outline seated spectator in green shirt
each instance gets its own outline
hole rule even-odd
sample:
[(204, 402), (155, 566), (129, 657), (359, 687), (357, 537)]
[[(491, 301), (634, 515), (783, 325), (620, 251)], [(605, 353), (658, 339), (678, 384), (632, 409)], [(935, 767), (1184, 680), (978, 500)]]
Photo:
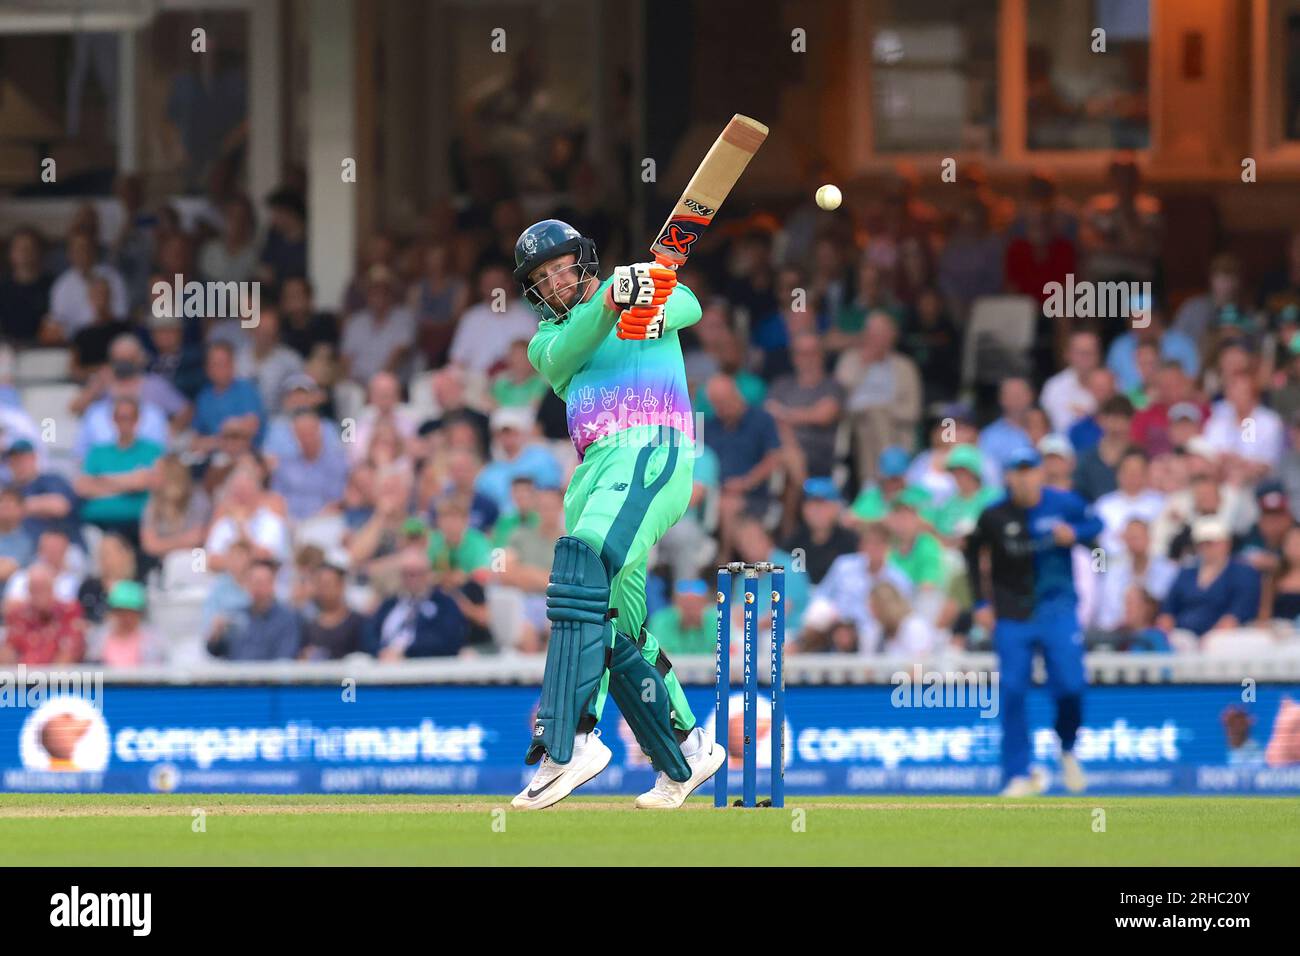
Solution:
[(547, 385), (532, 367), (527, 354), (528, 341), (520, 339), (512, 343), (507, 354), (504, 368), (492, 378), (490, 386), (491, 397), (496, 407), (526, 407), (535, 411), (546, 393)]
[(930, 587), (942, 588), (947, 580), (942, 546), (937, 538), (922, 529), (924, 519), (919, 511), (929, 497), (920, 489), (908, 488), (896, 498), (886, 522), (892, 537), (889, 561), (906, 575), (914, 588)]
[(934, 528), (944, 539), (955, 542), (966, 537), (974, 527), (982, 511), (1003, 494), (999, 489), (984, 485), (982, 477), (983, 456), (974, 445), (958, 445), (949, 452), (944, 466), (956, 483), (957, 491), (931, 512), (931, 521)]
[(531, 475), (519, 474), (511, 479), (510, 495), (514, 508), (514, 512), (499, 515), (491, 531), (491, 541), (494, 547), (507, 547), (511, 536), (520, 528), (536, 528), (539, 518), (536, 505), (537, 485)]
[[(717, 373), (732, 377), (747, 406), (761, 407), (766, 397), (767, 386), (763, 379), (745, 368), (745, 354), (743, 342), (732, 329), (724, 328), (716, 331), (712, 341), (704, 343), (706, 350), (716, 359)], [(715, 415), (715, 409), (707, 393), (708, 379), (712, 376), (706, 376), (692, 397), (692, 407), (697, 416), (703, 418)]]
[[(883, 450), (878, 460), (879, 483), (863, 487), (850, 507), (853, 517), (864, 523), (883, 521), (889, 513), (896, 497), (908, 486), (906, 476), (911, 460), (909, 453), (900, 447), (892, 446)], [(922, 494), (929, 494), (918, 488)]]
[[(514, 649), (523, 653), (543, 652), (550, 627), (546, 611), (546, 591), (554, 558), (555, 541), (565, 534), (563, 488), (549, 484), (536, 488), (527, 481), (526, 503), (530, 511), (531, 520), (517, 524), (508, 537), (493, 579), (511, 610), (510, 640)], [(517, 480), (514, 487), (522, 487)]]
[(716, 600), (703, 579), (680, 579), (675, 586), (672, 604), (652, 614), (646, 628), (658, 642), (661, 649), (670, 656), (714, 654), (716, 647)]
[(491, 646), (492, 640), (488, 625), (488, 613), (484, 588), (492, 571), (493, 549), (487, 536), (470, 526), (468, 509), (463, 502), (451, 499), (439, 505), (435, 529), (429, 535), (427, 553), (437, 587), (451, 595), (470, 624), (466, 641), (468, 645)]
[(136, 434), (141, 410), (135, 398), (120, 397), (114, 401), (112, 415), (118, 434), (116, 442), (92, 446), (82, 467), (84, 471), (74, 483), (74, 490), (82, 498), (81, 515), (83, 521), (124, 534), (133, 544), (138, 542), (139, 525), (156, 473), (154, 466), (165, 451), (161, 445), (141, 438)]

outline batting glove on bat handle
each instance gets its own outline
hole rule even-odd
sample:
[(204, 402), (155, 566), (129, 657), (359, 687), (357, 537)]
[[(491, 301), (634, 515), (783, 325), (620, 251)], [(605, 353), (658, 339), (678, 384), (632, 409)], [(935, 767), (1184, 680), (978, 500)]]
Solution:
[(676, 272), (657, 263), (645, 262), (616, 267), (611, 288), (614, 304), (625, 307), (650, 307), (662, 304), (672, 292), (677, 282)]
[(622, 312), (617, 325), (616, 334), (618, 338), (626, 340), (644, 340), (661, 338), (663, 333), (665, 314), (664, 307), (660, 305), (651, 307), (633, 307)]

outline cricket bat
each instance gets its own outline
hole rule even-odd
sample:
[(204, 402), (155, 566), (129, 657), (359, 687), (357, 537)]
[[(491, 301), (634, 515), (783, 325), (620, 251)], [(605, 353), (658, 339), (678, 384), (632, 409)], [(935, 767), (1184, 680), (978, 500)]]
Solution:
[(704, 232), (769, 132), (765, 125), (751, 118), (736, 113), (712, 146), (695, 172), (650, 249), (656, 261), (665, 266), (677, 268), (686, 262), (692, 247)]

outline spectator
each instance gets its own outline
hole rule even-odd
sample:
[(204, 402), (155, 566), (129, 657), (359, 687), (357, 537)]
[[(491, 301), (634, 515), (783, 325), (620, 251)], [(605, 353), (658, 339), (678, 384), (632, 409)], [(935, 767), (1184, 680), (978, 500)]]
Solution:
[(250, 456), (236, 463), (217, 497), (214, 519), (205, 544), (209, 568), (222, 571), (225, 554), (236, 541), (244, 540), (249, 542), (254, 560), (277, 565), (287, 560), (290, 554), (290, 537), (288, 525), (283, 515), (283, 502), (264, 491), (264, 475), (257, 461)]
[(385, 266), (376, 265), (367, 272), (366, 308), (349, 316), (344, 326), (340, 348), (340, 355), (344, 376), (358, 382), (368, 382), (381, 371), (397, 372), (404, 369), (415, 339), (414, 320), (409, 310), (400, 303), (397, 276)]
[(401, 383), (395, 375), (389, 372), (379, 372), (369, 381), (369, 402), (358, 415), (353, 433), (353, 440), (347, 447), (349, 460), (354, 464), (364, 457), (369, 448), (378, 423), (383, 422), (395, 429), (404, 445), (416, 437), (418, 426), (417, 417), (412, 409), (401, 402)]
[(1087, 257), (1087, 275), (1096, 282), (1110, 279), (1151, 281), (1155, 278), (1163, 231), (1161, 202), (1154, 195), (1142, 191), (1141, 175), (1133, 156), (1125, 154), (1112, 161), (1108, 174), (1112, 190), (1093, 197), (1086, 203), (1083, 213), (1081, 233)]
[(497, 407), (526, 407), (535, 413), (548, 389), (545, 382), (532, 367), (527, 355), (528, 339), (518, 339), (512, 343), (506, 355), (504, 367), (492, 377), (490, 391), (493, 404)]
[(891, 318), (900, 311), (900, 305), (887, 286), (882, 268), (864, 255), (860, 260), (856, 274), (856, 289), (853, 299), (835, 315), (832, 328), (826, 333), (825, 344), (828, 351), (835, 353), (850, 349), (861, 340), (863, 332), (871, 315), (878, 312)]
[(1066, 435), (1076, 455), (1089, 450), (1100, 441), (1102, 430), (1097, 418), (1097, 411), (1110, 399), (1116, 396), (1116, 385), (1113, 373), (1105, 367), (1099, 367), (1092, 370), (1085, 379), (1085, 386), (1093, 399), (1094, 410), (1076, 421), (1070, 427)]
[(1289, 430), (1289, 449), (1284, 458), (1279, 473), (1284, 489), (1292, 508), (1293, 517), (1300, 521), (1300, 409), (1288, 420)]
[[(90, 444), (110, 442), (116, 435), (111, 424), (111, 402), (104, 399), (118, 396), (135, 397), (143, 407), (149, 407), (149, 435), (155, 440), (166, 442), (171, 435), (183, 431), (192, 417), (192, 407), (185, 397), (164, 377), (148, 370), (148, 356), (142, 344), (132, 331), (114, 337), (107, 349), (107, 365), (92, 375), (70, 407), (73, 414), (95, 416), (94, 427), (83, 426), (84, 437)], [(159, 429), (159, 418), (153, 409), (161, 410), (165, 427)]]
[[(183, 427), (189, 417), (189, 409), (183, 398), (161, 380), (143, 374), (143, 366), (135, 362), (137, 344), (132, 336), (123, 336), (114, 342), (110, 352), (114, 359), (107, 378), (83, 390), (70, 408), (75, 413), (81, 412), (86, 401), (76, 440), (77, 453), (84, 460), (94, 447), (115, 444), (122, 438), (115, 419), (117, 402), (123, 401), (133, 403), (138, 411), (136, 429), (139, 438), (164, 448), (171, 440), (173, 426), (168, 416), (171, 408), (177, 426)], [(92, 397), (101, 391), (103, 397)]]
[(1096, 601), (1083, 600), (1080, 604), (1095, 608), (1092, 618), (1081, 622), (1085, 628), (1109, 632), (1124, 628), (1129, 614), (1129, 590), (1136, 588), (1159, 603), (1166, 597), (1179, 571), (1176, 563), (1152, 550), (1150, 523), (1142, 517), (1133, 517), (1121, 528), (1121, 550), (1107, 553), (1103, 572), (1087, 577), (1097, 591)]
[(303, 361), (296, 351), (281, 343), (280, 336), (281, 318), (275, 307), (262, 306), (257, 323), (250, 331), (246, 347), (236, 351), (236, 378), (253, 382), (257, 388), (262, 409), (267, 416), (279, 413), (281, 398), (289, 381), (303, 370)]
[(514, 508), (510, 496), (510, 485), (515, 475), (524, 474), (532, 476), (537, 483), (563, 485), (563, 478), (558, 462), (545, 446), (532, 440), (533, 426), (531, 414), (522, 409), (506, 407), (497, 409), (490, 418), (495, 448), (492, 461), (481, 471), (475, 484), (476, 490), (494, 501), (501, 513), (508, 513)]
[(974, 200), (968, 200), (962, 204), (956, 221), (938, 261), (938, 285), (951, 313), (963, 325), (970, 314), (971, 305), (980, 297), (1000, 294), (1003, 290), (1002, 280), (1004, 256), (1002, 240), (990, 229), (988, 211), (984, 204)]
[(43, 666), (76, 663), (82, 660), (85, 652), (85, 635), (80, 606), (74, 601), (59, 597), (55, 588), (56, 570), (37, 562), (28, 569), (29, 580), (27, 591), (22, 597), (8, 600), (5, 609), (5, 633), (0, 648), (0, 664), (11, 665)]
[(121, 580), (113, 585), (107, 596), (107, 620), (104, 626), (96, 630), (91, 637), (88, 658), (107, 667), (124, 669), (163, 663), (165, 658), (159, 635), (143, 624), (146, 601), (145, 588), (134, 580)]
[(1200, 357), (1197, 340), (1180, 331), (1167, 328), (1164, 315), (1156, 310), (1149, 310), (1147, 323), (1120, 334), (1111, 343), (1107, 351), (1106, 365), (1113, 373), (1120, 391), (1128, 393), (1142, 385), (1137, 353), (1140, 345), (1149, 344), (1157, 348), (1159, 362), (1176, 362), (1189, 378), (1195, 379), (1200, 369)]
[(549, 636), (549, 623), (546, 610), (546, 592), (553, 562), (555, 541), (565, 533), (563, 491), (557, 487), (534, 488), (530, 483), (517, 482), (514, 488), (530, 490), (520, 507), (527, 505), (535, 520), (517, 524), (509, 534), (500, 553), (500, 568), (493, 573), (493, 582), (502, 588), (509, 601), (513, 602), (511, 626), (497, 636), (504, 639), (507, 646), (523, 653), (537, 653), (542, 651)]
[(1155, 625), (1168, 636), (1177, 628), (1201, 637), (1214, 630), (1237, 628), (1255, 619), (1260, 611), (1260, 582), (1258, 572), (1231, 557), (1230, 531), (1225, 523), (1213, 517), (1197, 519), (1192, 532), (1196, 553), (1196, 561), (1180, 571), (1163, 603)]
[(800, 634), (798, 648), (802, 651), (830, 649), (867, 654), (879, 652), (879, 646), (871, 641), (882, 633), (873, 618), (869, 598), (876, 582), (889, 581), (905, 596), (912, 592), (911, 584), (904, 572), (889, 562), (890, 533), (883, 524), (873, 522), (864, 527), (859, 538), (858, 551), (837, 557), (811, 595), (804, 619), (806, 628)]
[(427, 553), (436, 586), (451, 596), (465, 617), (468, 625), (466, 643), (491, 643), (484, 586), (488, 580), (493, 558), (491, 545), (486, 535), (469, 526), (467, 510), (456, 502), (448, 501), (439, 510), (436, 527), (428, 536)]
[(974, 445), (960, 444), (952, 447), (945, 457), (944, 466), (955, 484), (955, 489), (932, 513), (932, 524), (936, 532), (945, 539), (958, 546), (974, 527), (982, 511), (1002, 494), (999, 486), (985, 483), (983, 457)]
[(108, 359), (109, 345), (115, 338), (130, 331), (132, 327), (124, 316), (113, 313), (110, 299), (111, 289), (106, 277), (95, 275), (89, 280), (87, 294), (91, 315), (90, 321), (73, 334), (72, 339), (70, 374), (74, 381), (83, 382), (100, 369)]
[(13, 485), (0, 489), (0, 589), (15, 572), (29, 564), (34, 555), (34, 541), (23, 525), (23, 499), (21, 494)]
[(997, 467), (999, 472), (1006, 468), (1012, 453), (1032, 443), (1026, 428), (1028, 414), (1034, 406), (1034, 392), (1028, 380), (1022, 377), (1012, 376), (1002, 380), (999, 386), (999, 402), (1001, 416), (982, 430), (978, 440), (979, 448)]
[(478, 403), (472, 400), (472, 387), (471, 376), (458, 366), (450, 365), (433, 373), (431, 379), (432, 406), (429, 410), (430, 416), (441, 424), (449, 425), (457, 421), (467, 422), (473, 428), (476, 438), (476, 449), (480, 455), (487, 455), (491, 440), (489, 416), (477, 407)]
[(674, 587), (672, 603), (652, 614), (646, 628), (657, 640), (662, 654), (674, 657), (681, 655), (708, 655), (715, 651), (717, 604), (704, 579), (693, 578), (679, 580)]
[(868, 636), (867, 644), (890, 656), (917, 658), (926, 657), (939, 648), (940, 636), (936, 629), (912, 609), (898, 587), (886, 580), (879, 580), (870, 589), (869, 603), (872, 623), (877, 632)]
[(1238, 372), (1225, 381), (1225, 399), (1215, 403), (1205, 427), (1205, 439), (1230, 462), (1240, 464), (1251, 478), (1258, 480), (1281, 465), (1286, 441), (1285, 429), (1278, 414), (1260, 404), (1258, 387), (1254, 378), (1249, 372)]
[(1167, 361), (1162, 363), (1156, 375), (1154, 391), (1146, 408), (1134, 414), (1131, 430), (1131, 439), (1153, 457), (1173, 450), (1178, 445), (1171, 438), (1171, 411), (1178, 406), (1183, 416), (1188, 415), (1184, 405), (1199, 411), (1198, 425), (1207, 417), (1208, 411), (1196, 394), (1193, 381), (1177, 361)]
[(306, 207), (300, 194), (288, 187), (282, 187), (267, 197), (270, 223), (262, 249), (257, 276), (268, 288), (263, 291), (272, 300), (277, 297), (281, 283), (290, 278), (307, 276)]
[(818, 336), (810, 331), (793, 337), (790, 348), (793, 372), (778, 379), (768, 392), (764, 407), (777, 425), (783, 447), (798, 449), (799, 475), (822, 479), (830, 475), (835, 463), (836, 439), (843, 401), (843, 388), (827, 374), (825, 354)]
[(1073, 491), (1073, 477), (1076, 467), (1076, 458), (1070, 442), (1058, 435), (1050, 434), (1040, 439), (1036, 446), (1042, 460), (1043, 482), (1045, 486), (1067, 491)]
[(717, 455), (722, 491), (720, 506), (720, 534), (724, 549), (730, 545), (734, 520), (741, 510), (756, 514), (763, 514), (770, 505), (770, 478), (780, 467), (783, 457), (776, 424), (772, 416), (760, 407), (746, 403), (733, 378), (720, 374), (710, 379), (706, 387), (714, 411), (703, 423), (704, 444)]
[[(1057, 231), (1051, 210), (1042, 197), (1031, 197), (1022, 210), (1022, 232), (1011, 236), (1007, 243), (1002, 267), (1006, 291), (1034, 298), (1041, 307), (1049, 295), (1048, 286), (1053, 283), (1065, 284), (1069, 275), (1077, 271), (1077, 251), (1074, 241), (1068, 236)], [(1036, 337), (1040, 344), (1052, 343), (1055, 332), (1051, 319), (1040, 313), (1047, 323), (1041, 326)]]
[(321, 421), (313, 411), (302, 409), (293, 416), (293, 432), (295, 443), (290, 452), (279, 460), (272, 476), (271, 489), (284, 498), (290, 519), (300, 521), (335, 508), (342, 499), (346, 485), (348, 465), (341, 448), (333, 448), (324, 441)]
[(411, 495), (411, 476), (407, 470), (390, 467), (379, 472), (369, 519), (347, 538), (349, 563), (382, 592), (391, 592), (396, 582), (403, 538), (403, 528), (409, 516), (409, 503)]
[(333, 314), (316, 311), (313, 299), (314, 293), (310, 280), (305, 276), (287, 277), (283, 283), (279, 305), (281, 321), (280, 332), (283, 343), (292, 349), (306, 362), (323, 353), (332, 356), (338, 351), (340, 340), (340, 333), (337, 319)]
[(42, 340), (47, 344), (57, 344), (71, 341), (77, 332), (95, 321), (95, 311), (90, 292), (93, 281), (97, 277), (105, 280), (109, 286), (109, 302), (106, 310), (116, 319), (128, 315), (128, 302), (125, 284), (120, 274), (113, 267), (100, 263), (96, 237), (93, 233), (83, 230), (74, 230), (68, 237), (69, 266), (54, 282), (50, 291), (50, 323), (43, 328)]
[(248, 572), (252, 564), (252, 547), (247, 541), (239, 540), (231, 544), (224, 557), (221, 570), (214, 573), (210, 587), (205, 594), (200, 617), (200, 634), (207, 635), (213, 633), (214, 628), (221, 620), (236, 620), (249, 606), (251, 599), (247, 589)]
[(42, 267), (42, 244), (39, 236), (32, 228), (24, 227), (15, 231), (9, 242), (8, 255), (10, 270), (8, 275), (0, 279), (0, 316), (4, 317), (5, 339), (17, 346), (35, 345), (43, 326), (48, 323), (52, 280)]
[(1281, 567), (1283, 544), (1288, 531), (1295, 525), (1282, 484), (1275, 479), (1269, 479), (1256, 486), (1255, 494), (1259, 517), (1255, 524), (1239, 542), (1235, 542), (1237, 558), (1263, 575), (1266, 582)]
[(150, 494), (142, 516), (140, 531), (141, 550), (145, 555), (159, 561), (172, 551), (187, 551), (201, 547), (206, 539), (211, 513), (211, 503), (205, 492), (195, 485), (190, 471), (176, 455), (165, 455), (158, 461), (158, 481)]
[[(883, 450), (877, 462), (876, 474), (878, 479), (875, 483), (864, 485), (851, 507), (852, 517), (861, 522), (882, 522), (891, 509), (895, 499), (904, 489), (909, 487), (907, 477), (912, 457), (902, 448), (891, 447)], [(928, 497), (928, 493), (921, 489), (922, 493)]]
[(928, 407), (940, 401), (950, 401), (955, 398), (961, 381), (961, 342), (959, 333), (947, 311), (942, 298), (934, 288), (925, 288), (918, 291), (909, 323), (901, 338), (900, 350), (915, 361), (922, 379), (924, 403)]
[[(460, 448), (446, 452), (445, 483), (433, 467), (436, 463), (432, 460), (426, 463), (424, 474), (433, 474), (439, 482), (433, 498), (428, 503), (426, 514), (431, 521), (435, 521), (439, 504), (444, 501), (456, 501), (466, 509), (472, 527), (486, 534), (496, 526), (500, 529), (502, 540), (518, 525), (520, 518), (519, 512), (499, 518), (500, 510), (495, 500), (475, 488), (483, 462), (473, 450)], [(522, 493), (532, 505), (535, 499), (535, 481), (530, 474), (521, 472), (512, 477), (510, 494), (512, 503), (517, 505)], [(526, 520), (535, 523), (536, 517), (534, 513)], [(546, 487), (557, 487), (548, 483)], [(521, 485), (527, 490), (521, 491)]]
[(1041, 403), (1050, 420), (1053, 431), (1065, 434), (1076, 421), (1092, 413), (1097, 406), (1095, 395), (1084, 385), (1090, 373), (1099, 366), (1099, 344), (1096, 332), (1080, 330), (1070, 334), (1066, 353), (1067, 367), (1047, 380), (1042, 389)]
[(136, 554), (129, 541), (121, 535), (111, 532), (104, 535), (100, 541), (95, 562), (96, 572), (82, 580), (77, 592), (77, 599), (82, 608), (84, 616), (89, 623), (98, 624), (104, 620), (108, 609), (108, 597), (113, 587), (119, 582), (140, 580)]
[(440, 242), (426, 247), (420, 258), (421, 273), (408, 290), (407, 306), (416, 318), (418, 343), (428, 367), (437, 368), (445, 364), (448, 350), (459, 318), (468, 305), (469, 285), (453, 271), (447, 245)]
[(451, 362), (471, 372), (486, 375), (505, 359), (511, 344), (518, 339), (529, 340), (537, 329), (538, 317), (518, 295), (518, 283), (513, 280), (511, 270), (505, 263), (492, 261), (480, 269), (476, 285), (479, 301), (464, 311), (460, 318), (448, 355)]
[(194, 424), (198, 436), (191, 445), (194, 450), (201, 453), (210, 453), (216, 448), (223, 425), (230, 419), (243, 432), (251, 436), (255, 446), (259, 446), (263, 437), (265, 422), (265, 413), (257, 386), (249, 380), (236, 377), (234, 350), (226, 343), (214, 342), (207, 348), (206, 367), (208, 383), (197, 396)]
[(150, 314), (147, 322), (153, 354), (147, 365), (149, 373), (168, 383), (190, 403), (196, 399), (206, 383), (204, 352), (201, 343), (196, 339), (187, 342), (181, 318), (160, 314)]
[(250, 599), (249, 608), (230, 619), (218, 616), (208, 636), (208, 651), (212, 656), (235, 661), (258, 661), (291, 660), (296, 656), (301, 642), (301, 627), (299, 619), (293, 609), (279, 602), (276, 597), (276, 582), (278, 567), (273, 561), (254, 560), (248, 571), (246, 588)]
[[(344, 313), (349, 314), (359, 311), (366, 306), (370, 271), (378, 267), (385, 269), (395, 276), (399, 273), (397, 244), (392, 236), (383, 232), (376, 232), (365, 240), (359, 273), (353, 276), (345, 289), (342, 307)], [(394, 290), (398, 301), (406, 298), (406, 291), (399, 277)]]
[(137, 429), (141, 406), (132, 398), (118, 397), (113, 403), (113, 422), (119, 434), (115, 442), (96, 445), (90, 449), (83, 466), (83, 471), (74, 484), (75, 491), (82, 500), (81, 515), (83, 521), (123, 534), (133, 545), (138, 543), (140, 522), (150, 491), (156, 487), (158, 475), (154, 466), (164, 452), (162, 445), (139, 436)]
[(368, 621), (365, 650), (382, 661), (388, 662), (411, 658), (457, 656), (464, 646), (467, 634), (467, 623), (456, 601), (441, 588), (432, 586), (427, 558), (420, 550), (409, 549), (402, 553), (400, 561), (400, 587), (397, 593), (380, 604)]
[(10, 473), (12, 484), (23, 498), (23, 528), (33, 541), (47, 531), (56, 529), (68, 540), (80, 545), (81, 539), (77, 514), (77, 501), (75, 492), (66, 479), (54, 472), (44, 472), (39, 469), (37, 457), (32, 443), (26, 440), (17, 440), (4, 453), (5, 463)]
[(857, 545), (857, 536), (841, 522), (844, 511), (843, 499), (834, 482), (828, 478), (809, 478), (804, 482), (800, 524), (782, 545), (783, 550), (794, 554), (797, 548), (804, 556), (804, 565), (810, 584), (815, 586), (822, 580), (834, 560), (840, 555), (853, 551)]
[(1212, 344), (1214, 335), (1225, 319), (1230, 320), (1244, 308), (1241, 279), (1241, 264), (1233, 254), (1219, 254), (1210, 261), (1207, 291), (1184, 301), (1175, 315), (1172, 330), (1195, 343), (1200, 343), (1204, 347)]
[(227, 198), (222, 204), (221, 235), (204, 242), (197, 258), (197, 272), (203, 280), (211, 282), (245, 282), (253, 280), (258, 269), (259, 253), (256, 244), (256, 226), (254, 208), (249, 198), (241, 193)]
[(1116, 470), (1124, 453), (1129, 449), (1134, 417), (1133, 406), (1127, 398), (1118, 395), (1110, 398), (1099, 406), (1096, 419), (1101, 435), (1095, 445), (1078, 455), (1073, 477), (1073, 489), (1087, 501), (1091, 502), (1116, 489)]
[(837, 362), (834, 379), (846, 390), (845, 409), (854, 432), (855, 451), (859, 476), (864, 479), (872, 479), (877, 458), (883, 449), (892, 445), (914, 448), (917, 427), (920, 421), (922, 396), (920, 377), (914, 362), (895, 350), (897, 330), (893, 320), (884, 312), (874, 312), (867, 320), (856, 349), (843, 354)]
[(1098, 540), (1100, 545), (1109, 552), (1118, 552), (1123, 546), (1123, 528), (1134, 518), (1139, 518), (1150, 524), (1157, 519), (1165, 505), (1163, 496), (1148, 486), (1149, 462), (1144, 452), (1132, 448), (1123, 454), (1116, 469), (1116, 489), (1101, 496), (1095, 502), (1095, 511), (1105, 527)]
[[(906, 476), (908, 484), (923, 488), (935, 505), (941, 503), (956, 492), (956, 484), (945, 464), (949, 454), (956, 446), (973, 444), (978, 436), (973, 409), (965, 403), (951, 403), (940, 410), (930, 429), (930, 446), (918, 454), (909, 465)], [(996, 486), (999, 482), (1000, 471), (990, 462), (981, 458), (981, 481)]]
[(745, 402), (752, 406), (761, 406), (766, 399), (767, 383), (762, 378), (745, 367), (747, 358), (745, 345), (740, 337), (732, 328), (724, 326), (712, 331), (704, 346), (713, 361), (708, 366), (708, 374), (704, 376), (704, 384), (698, 387), (692, 398), (693, 411), (702, 418), (709, 418), (715, 412), (708, 396), (707, 382), (715, 374), (731, 375)]
[(911, 590), (919, 595), (923, 589), (942, 590), (948, 579), (941, 543), (924, 528), (925, 524), (921, 515), (921, 508), (928, 504), (928, 497), (921, 489), (907, 488), (896, 497), (886, 521), (891, 537), (890, 562), (904, 573), (911, 584)]
[(346, 570), (339, 564), (328, 560), (314, 573), (312, 598), (316, 608), (315, 617), (302, 623), (302, 642), (299, 654), (300, 660), (337, 660), (362, 650), (366, 623), (364, 618), (348, 607), (345, 601)]
[(1203, 517), (1219, 517), (1233, 533), (1246, 532), (1252, 520), (1248, 511), (1252, 503), (1245, 491), (1228, 484), (1221, 484), (1216, 469), (1192, 474), (1188, 490), (1170, 495), (1160, 517), (1152, 529), (1156, 550), (1165, 552), (1172, 560), (1184, 562), (1193, 556), (1194, 546), (1192, 531), (1196, 520)]
[[(78, 551), (73, 551), (66, 536), (61, 529), (51, 528), (42, 532), (37, 539), (34, 564), (39, 564), (51, 570), (54, 575), (54, 594), (59, 601), (77, 601), (80, 587), (84, 577), (85, 556)], [(30, 566), (20, 569), (11, 575), (4, 588), (4, 601), (6, 605), (14, 601), (27, 600)]]
[(1295, 625), (1300, 618), (1300, 526), (1292, 525), (1286, 530), (1282, 543), (1280, 562), (1276, 571), (1271, 577), (1266, 588), (1260, 616), (1264, 620), (1282, 620)]

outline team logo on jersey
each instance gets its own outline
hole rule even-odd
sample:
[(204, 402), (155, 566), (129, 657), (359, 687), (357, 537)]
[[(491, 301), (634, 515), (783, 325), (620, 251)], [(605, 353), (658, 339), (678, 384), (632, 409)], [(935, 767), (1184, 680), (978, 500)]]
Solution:
[(1017, 522), (1008, 522), (1005, 527), (1006, 534), (1009, 536), (1017, 536), (1021, 531), (1021, 525)]

